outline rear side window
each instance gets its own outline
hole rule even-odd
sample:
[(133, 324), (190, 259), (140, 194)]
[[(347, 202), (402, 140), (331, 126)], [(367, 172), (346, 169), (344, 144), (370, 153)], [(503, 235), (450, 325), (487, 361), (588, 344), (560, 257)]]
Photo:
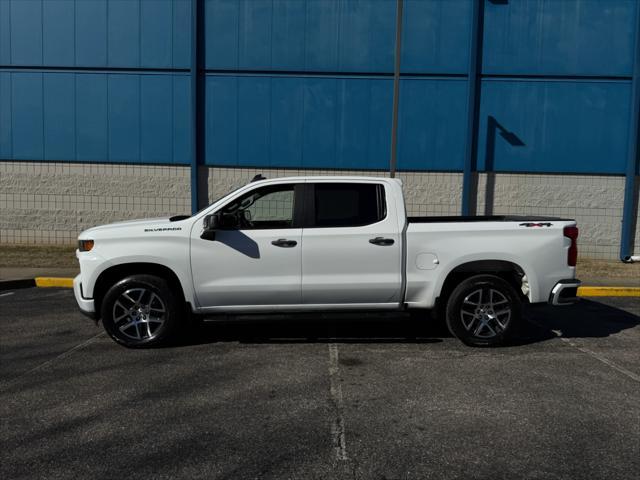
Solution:
[(386, 205), (383, 185), (377, 184), (322, 183), (314, 184), (314, 194), (312, 227), (346, 227), (363, 226), (375, 223), (386, 217)]

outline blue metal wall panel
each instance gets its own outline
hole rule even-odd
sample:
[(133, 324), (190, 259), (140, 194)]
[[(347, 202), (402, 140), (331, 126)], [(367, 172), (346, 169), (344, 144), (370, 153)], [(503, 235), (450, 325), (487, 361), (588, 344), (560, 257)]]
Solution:
[(303, 129), (302, 148), (303, 156), (300, 163), (302, 167), (312, 167), (325, 164), (330, 162), (335, 165), (337, 124), (337, 92), (338, 80), (329, 78), (309, 78), (304, 81), (303, 115)]
[[(503, 171), (558, 172), (575, 173), (623, 173), (625, 165), (630, 97), (630, 83), (625, 81), (507, 81), (485, 80), (483, 86), (480, 115), (479, 144), (479, 169)], [(491, 118), (497, 123), (496, 128), (487, 128)]]
[(630, 75), (632, 71), (635, 9), (639, 7), (636, 0), (512, 0), (508, 2), (485, 2), (485, 15), (483, 69), (485, 73), (575, 75)]
[[(206, 163), (216, 165), (388, 169), (392, 92), (392, 80), (367, 73), (392, 73), (396, 0), (205, 0), (206, 68), (234, 71), (239, 75), (209, 75), (206, 80)], [(0, 158), (167, 163), (189, 163), (191, 156), (190, 80), (187, 74), (17, 72), (0, 71)], [(479, 164), (486, 167), (488, 129), (495, 132), (488, 165), (504, 171), (544, 171), (618, 173), (623, 171), (629, 96), (629, 82), (586, 81), (497, 81), (483, 81)], [(0, 0), (0, 61), (1, 65), (65, 67), (189, 68), (191, 42), (191, 0)], [(531, 76), (626, 76), (631, 75), (634, 13), (640, 2), (636, 0), (513, 0), (485, 2), (483, 73)], [(466, 114), (465, 79), (403, 77), (400, 97), (399, 170), (460, 170)], [(467, 69), (472, 0), (405, 0), (402, 64), (404, 74), (465, 74)], [(278, 75), (241, 75), (242, 70), (278, 71)], [(301, 71), (326, 73), (304, 76)], [(358, 73), (350, 77), (332, 72)]]
[(141, 66), (146, 67), (162, 67), (167, 68), (172, 66), (172, 39), (171, 35), (173, 22), (172, 15), (172, 4), (171, 0), (142, 0), (141, 9)]
[(175, 0), (172, 4), (172, 66), (175, 68), (189, 68), (191, 55), (191, 0)]
[(42, 5), (41, 0), (10, 0), (11, 36), (11, 59), (15, 64), (32, 65), (39, 65), (42, 61)]
[(338, 91), (337, 156), (334, 167), (342, 168), (387, 169), (389, 165), (391, 126), (392, 92), (392, 81), (385, 79), (351, 79), (340, 79)]
[(336, 71), (339, 64), (338, 57), (339, 18), (340, 4), (339, 0), (328, 1), (307, 2), (307, 7), (305, 25), (305, 68), (309, 70), (322, 71)]
[(271, 142), (270, 138), (271, 122), (271, 79), (267, 77), (238, 77), (237, 81), (238, 87), (238, 124), (242, 131), (240, 137), (246, 141), (238, 141), (238, 158), (248, 165), (263, 165), (269, 159)]
[(145, 163), (189, 163), (191, 156), (190, 138), (191, 132), (190, 83), (188, 74), (166, 74), (46, 72), (13, 72), (0, 72), (0, 158), (10, 160), (26, 159), (37, 160)]
[(43, 65), (73, 65), (74, 61), (74, 0), (48, 0), (42, 2), (43, 16), (42, 20), (43, 46)]
[(206, 57), (205, 64), (207, 68), (213, 68), (225, 70), (237, 69), (238, 65), (238, 44), (239, 8), (236, 0), (206, 0), (205, 7), (205, 28), (206, 44), (205, 53)]
[(396, 4), (395, 0), (343, 0), (340, 7), (339, 60), (339, 71), (348, 71), (381, 72), (393, 71), (395, 46), (395, 22)]
[(146, 163), (173, 163), (173, 115), (171, 102), (173, 85), (172, 78), (167, 75), (141, 75), (141, 120), (142, 124), (141, 135), (141, 160)]
[(53, 160), (75, 159), (75, 141), (76, 137), (75, 124), (75, 75), (71, 73), (59, 73), (57, 74), (43, 74), (44, 110), (44, 160)]
[(17, 73), (12, 75), (12, 94), (11, 98), (12, 110), (12, 135), (13, 159), (31, 160), (43, 158), (43, 85), (41, 73)]
[(393, 68), (395, 17), (395, 0), (320, 0), (310, 1), (288, 0), (258, 1), (248, 0), (206, 0), (206, 66), (210, 69), (321, 71), (367, 72), (391, 72)]
[(109, 160), (120, 162), (138, 162), (140, 158), (140, 127), (141, 123), (140, 116), (140, 76), (127, 74), (114, 74), (108, 76), (108, 114), (109, 136)]
[(0, 0), (0, 64), (16, 66), (85, 67), (136, 67), (159, 68), (188, 68), (190, 56), (191, 0)]
[(189, 164), (192, 157), (191, 133), (193, 128), (192, 124), (191, 105), (191, 87), (190, 78), (188, 74), (178, 75), (172, 75), (173, 85), (173, 148), (172, 157), (173, 163), (180, 164)]
[(205, 115), (206, 147), (205, 157), (207, 164), (226, 165), (237, 165), (238, 125), (238, 93), (237, 78), (229, 76), (208, 76), (205, 83), (206, 93), (206, 111)]
[(243, 1), (240, 10), (239, 35), (238, 47), (239, 69), (260, 70), (271, 68), (272, 36), (272, 2), (253, 2), (249, 1)]
[(9, 65), (11, 62), (11, 25), (10, 2), (6, 1), (0, 1), (0, 65)]
[(77, 74), (76, 79), (76, 123), (77, 129), (76, 148), (77, 158), (86, 161), (97, 161), (101, 162), (108, 161), (108, 113), (107, 74)]
[(466, 73), (468, 68), (471, 22), (471, 12), (472, 0), (404, 0), (401, 65), (402, 72), (453, 73)]
[(274, 0), (273, 9), (271, 68), (279, 70), (304, 70), (305, 66), (305, 40), (306, 16), (307, 2), (298, 2), (290, 0)]
[(12, 158), (12, 126), (11, 83), (11, 74), (7, 72), (0, 72), (0, 158)]
[(207, 140), (206, 164), (214, 165), (284, 167), (385, 169), (388, 164), (392, 96), (390, 79), (320, 77), (208, 75), (206, 84), (207, 112), (206, 124)]
[(405, 79), (401, 80), (398, 139), (398, 170), (462, 170), (466, 124), (466, 98), (467, 81), (462, 79)]
[[(305, 113), (304, 108), (304, 79), (293, 77), (280, 77), (271, 80), (272, 98), (270, 107), (271, 112), (270, 149), (267, 153), (265, 166), (269, 165), (287, 167), (295, 167), (302, 164), (303, 154), (302, 145)], [(247, 132), (241, 126), (239, 134), (240, 141), (245, 141)], [(244, 164), (244, 159), (239, 159), (238, 165)]]
[[(107, 64), (107, 4), (106, 0), (93, 0), (76, 2), (75, 31), (75, 51), (76, 65), (81, 66), (103, 66)], [(20, 64), (15, 59), (13, 64)]]
[(140, 67), (140, 5), (138, 1), (124, 0), (111, 0), (108, 6), (108, 64), (121, 67)]

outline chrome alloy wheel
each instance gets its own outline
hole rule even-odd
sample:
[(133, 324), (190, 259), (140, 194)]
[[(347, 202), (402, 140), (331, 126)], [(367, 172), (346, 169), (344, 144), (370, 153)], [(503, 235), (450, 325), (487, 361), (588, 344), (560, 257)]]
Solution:
[(115, 302), (113, 308), (113, 322), (123, 335), (135, 340), (148, 340), (154, 338), (158, 333), (165, 319), (166, 311), (164, 303), (159, 296), (150, 290), (143, 288), (133, 288), (127, 290), (121, 294)]
[(509, 300), (499, 291), (493, 288), (483, 287), (474, 291), (465, 297), (460, 309), (461, 320), (464, 328), (478, 338), (492, 338), (498, 335), (506, 329), (511, 317), (512, 310)]

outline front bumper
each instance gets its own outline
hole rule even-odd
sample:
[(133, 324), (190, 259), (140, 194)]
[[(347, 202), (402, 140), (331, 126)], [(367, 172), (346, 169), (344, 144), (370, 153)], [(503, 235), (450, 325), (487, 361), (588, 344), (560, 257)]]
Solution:
[(82, 313), (87, 316), (95, 320), (96, 319), (95, 304), (94, 299), (87, 299), (82, 296), (81, 276), (80, 274), (75, 277), (73, 281), (73, 285), (74, 295), (79, 308)]
[(567, 279), (563, 280), (560, 280), (553, 288), (550, 294), (548, 302), (549, 304), (557, 306), (562, 305), (567, 305), (575, 303), (578, 299), (577, 294), (578, 287), (581, 285), (581, 281), (577, 279)]

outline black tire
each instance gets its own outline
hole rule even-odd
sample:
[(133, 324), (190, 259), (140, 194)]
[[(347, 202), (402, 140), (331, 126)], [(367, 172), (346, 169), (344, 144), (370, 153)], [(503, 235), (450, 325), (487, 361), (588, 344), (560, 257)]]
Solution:
[(514, 288), (507, 282), (501, 278), (494, 275), (478, 275), (466, 279), (455, 288), (448, 299), (446, 309), (446, 318), (447, 326), (450, 332), (468, 346), (481, 347), (494, 347), (506, 344), (520, 322), (522, 314), (522, 307), (520, 297)]
[(179, 299), (170, 289), (166, 280), (160, 277), (151, 275), (132, 275), (119, 281), (108, 290), (102, 302), (101, 311), (103, 325), (106, 331), (117, 343), (130, 348), (152, 347), (168, 343), (169, 340), (174, 339), (178, 329), (181, 312)]

